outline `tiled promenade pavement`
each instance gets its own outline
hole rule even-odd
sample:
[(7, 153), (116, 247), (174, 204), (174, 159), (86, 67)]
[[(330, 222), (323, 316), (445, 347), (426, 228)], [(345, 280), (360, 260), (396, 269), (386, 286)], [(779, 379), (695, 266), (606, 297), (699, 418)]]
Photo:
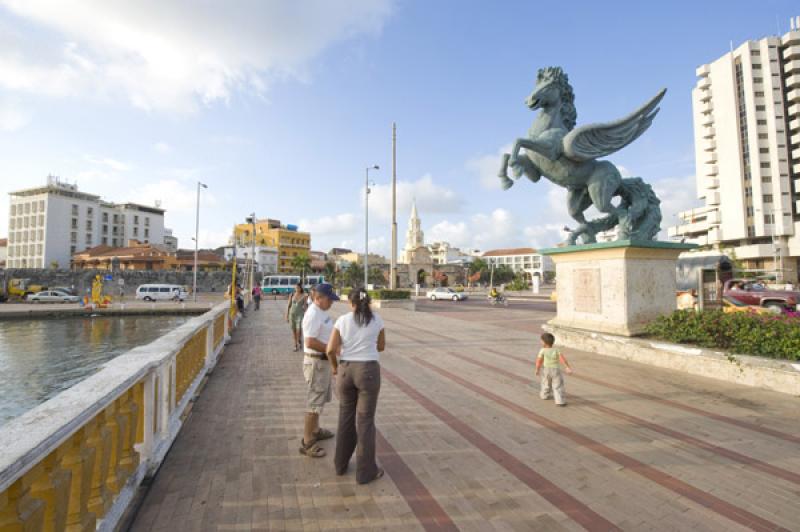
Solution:
[[(383, 384), (378, 409), (380, 459), (388, 475), (369, 485), (357, 487), (352, 473), (336, 478), (332, 465), (333, 440), (322, 444), (330, 454), (321, 460), (298, 455), (304, 393), (300, 355), (293, 352), (281, 302), (269, 302), (258, 312), (249, 312), (206, 386), (138, 512), (132, 530), (494, 530), (800, 530), (800, 413), (798, 398), (715, 381), (566, 349), (577, 374), (567, 379), (568, 408), (560, 408), (537, 397), (538, 386), (532, 383), (532, 358), (538, 344), (531, 327), (502, 327), (500, 319), (507, 315), (517, 326), (526, 320), (523, 311), (442, 306), (443, 313), (383, 310), (389, 346), (382, 360)], [(338, 409), (335, 401), (323, 414), (323, 425), (335, 429)], [(539, 323), (546, 316), (530, 310), (530, 322)], [(344, 312), (342, 303), (333, 312)]]

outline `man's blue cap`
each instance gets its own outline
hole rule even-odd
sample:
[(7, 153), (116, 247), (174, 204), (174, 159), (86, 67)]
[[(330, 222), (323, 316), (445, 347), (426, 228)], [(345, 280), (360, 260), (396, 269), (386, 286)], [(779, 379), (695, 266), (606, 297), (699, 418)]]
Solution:
[(317, 294), (327, 297), (333, 301), (337, 301), (341, 298), (334, 292), (332, 285), (328, 283), (320, 283), (314, 287)]

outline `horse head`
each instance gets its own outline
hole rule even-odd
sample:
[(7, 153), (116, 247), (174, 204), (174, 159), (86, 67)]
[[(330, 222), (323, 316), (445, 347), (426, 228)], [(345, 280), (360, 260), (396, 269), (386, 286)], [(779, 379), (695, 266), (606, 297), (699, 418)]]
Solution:
[(560, 67), (546, 67), (538, 71), (536, 86), (531, 94), (526, 98), (525, 103), (531, 110), (541, 109), (546, 112), (554, 113), (559, 110), (566, 129), (571, 130), (575, 125), (577, 114), (574, 105), (574, 93), (567, 76)]

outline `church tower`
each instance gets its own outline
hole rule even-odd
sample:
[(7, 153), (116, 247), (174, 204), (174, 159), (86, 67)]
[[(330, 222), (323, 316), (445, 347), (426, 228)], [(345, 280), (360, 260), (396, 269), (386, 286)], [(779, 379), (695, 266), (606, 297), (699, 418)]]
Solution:
[(411, 214), (409, 221), (409, 225), (406, 236), (406, 243), (403, 252), (403, 262), (407, 264), (412, 262), (413, 252), (420, 247), (424, 247), (424, 235), (421, 226), (421, 221), (417, 214), (416, 201), (413, 200)]

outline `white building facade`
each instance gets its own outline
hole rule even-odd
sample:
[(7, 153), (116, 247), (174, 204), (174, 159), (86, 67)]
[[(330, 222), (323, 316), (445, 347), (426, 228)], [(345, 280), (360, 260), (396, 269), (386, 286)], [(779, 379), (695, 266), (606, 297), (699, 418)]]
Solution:
[[(266, 274), (278, 274), (278, 249), (274, 247), (264, 246), (255, 246), (256, 258), (256, 270), (261, 273)], [(235, 246), (230, 245), (223, 248), (223, 255), (226, 261), (231, 261), (235, 253), (237, 260), (241, 266), (252, 254), (252, 248), (249, 246)]]
[(732, 251), (746, 268), (775, 271), (778, 278), (796, 281), (800, 250), (800, 18), (792, 21), (790, 32), (781, 37), (775, 36), (747, 42), (711, 63), (700, 66), (697, 70), (698, 81), (692, 92), (695, 147), (697, 196), (705, 202), (702, 207), (679, 213), (680, 224), (668, 229), (669, 236), (700, 245)]
[(72, 254), (98, 245), (125, 246), (129, 240), (161, 244), (164, 240), (164, 209), (130, 203), (116, 204), (104, 201), (99, 196), (79, 191), (76, 185), (65, 183), (50, 175), (45, 186), (10, 193), (8, 251), (7, 268), (45, 268), (53, 266), (68, 268)]
[(434, 265), (455, 264), (462, 264), (471, 262), (476, 257), (463, 253), (459, 248), (451, 246), (448, 242), (436, 242), (427, 246), (434, 264)]
[(164, 228), (163, 246), (169, 251), (175, 253), (178, 251), (178, 238), (173, 235), (173, 231), (170, 229)]
[(545, 280), (547, 272), (555, 272), (554, 264), (551, 257), (537, 253), (536, 249), (530, 248), (513, 248), (509, 249), (500, 249), (487, 251), (482, 255), (482, 259), (486, 261), (491, 267), (497, 267), (503, 265), (507, 266), (512, 269), (515, 273), (525, 273), (531, 276), (538, 276), (541, 280)]

